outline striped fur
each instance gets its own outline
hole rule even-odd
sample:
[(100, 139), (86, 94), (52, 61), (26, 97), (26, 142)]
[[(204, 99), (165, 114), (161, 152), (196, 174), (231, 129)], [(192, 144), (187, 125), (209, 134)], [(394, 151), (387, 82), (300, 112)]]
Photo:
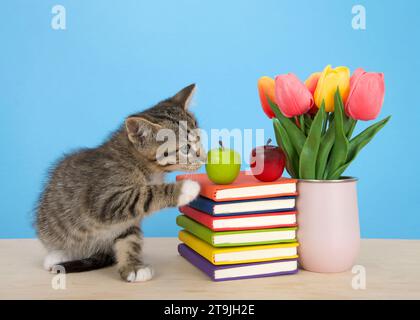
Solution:
[[(35, 224), (39, 238), (49, 252), (45, 263), (46, 269), (52, 269), (53, 265), (61, 265), (68, 272), (81, 272), (111, 265), (116, 263), (121, 277), (128, 281), (151, 278), (151, 271), (146, 268), (142, 260), (142, 238), (139, 226), (144, 217), (164, 208), (177, 206), (193, 199), (198, 193), (199, 189), (191, 182), (164, 183), (164, 174), (169, 171), (198, 169), (201, 163), (173, 164), (161, 164), (156, 157), (156, 153), (161, 143), (156, 140), (158, 130), (163, 128), (172, 130), (177, 133), (180, 131), (179, 121), (186, 121), (188, 131), (198, 128), (194, 117), (188, 110), (187, 104), (194, 89), (193, 85), (182, 90), (173, 97), (165, 100), (151, 108), (127, 118), (124, 124), (101, 145), (91, 149), (83, 149), (63, 157), (51, 170), (48, 181), (39, 199)], [(201, 144), (197, 142), (193, 149), (199, 151), (202, 161), (204, 156)], [(181, 149), (178, 139), (172, 149), (179, 153)]]

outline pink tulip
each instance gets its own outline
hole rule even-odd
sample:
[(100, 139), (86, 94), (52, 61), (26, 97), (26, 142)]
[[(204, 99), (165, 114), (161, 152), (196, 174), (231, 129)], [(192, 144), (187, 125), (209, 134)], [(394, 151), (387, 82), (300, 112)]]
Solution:
[(346, 114), (350, 117), (357, 120), (374, 120), (379, 114), (383, 105), (385, 89), (384, 78), (384, 73), (369, 73), (360, 68), (354, 72), (354, 73), (350, 80), (350, 92), (345, 107)]
[(306, 86), (293, 74), (289, 74), (285, 75), (281, 75), (276, 77), (275, 82), (275, 95), (277, 104), (284, 115), (289, 118), (303, 114), (309, 111), (313, 104), (314, 104), (314, 100), (312, 95)]

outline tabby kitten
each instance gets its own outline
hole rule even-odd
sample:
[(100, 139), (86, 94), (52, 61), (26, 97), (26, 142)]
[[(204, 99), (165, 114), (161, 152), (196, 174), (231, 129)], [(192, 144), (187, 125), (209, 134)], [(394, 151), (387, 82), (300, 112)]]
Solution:
[[(125, 122), (110, 138), (97, 148), (84, 149), (65, 156), (50, 172), (49, 179), (39, 200), (35, 224), (39, 238), (48, 251), (44, 264), (44, 268), (51, 271), (57, 265), (64, 268), (66, 273), (88, 271), (116, 264), (121, 278), (129, 282), (146, 281), (153, 277), (152, 269), (142, 261), (142, 233), (139, 226), (143, 218), (160, 209), (185, 205), (198, 196), (200, 187), (197, 183), (190, 180), (168, 184), (164, 182), (164, 173), (172, 171), (192, 171), (198, 169), (206, 158), (197, 134), (197, 121), (187, 109), (196, 85), (189, 85), (174, 96), (159, 103), (154, 107), (128, 117)], [(164, 141), (166, 150), (163, 159), (173, 156), (180, 160), (182, 155), (193, 161), (163, 161), (159, 151), (163, 144), (159, 135), (162, 129), (172, 130), (178, 137), (173, 141)], [(183, 145), (180, 136), (182, 129), (189, 134), (187, 144)]]

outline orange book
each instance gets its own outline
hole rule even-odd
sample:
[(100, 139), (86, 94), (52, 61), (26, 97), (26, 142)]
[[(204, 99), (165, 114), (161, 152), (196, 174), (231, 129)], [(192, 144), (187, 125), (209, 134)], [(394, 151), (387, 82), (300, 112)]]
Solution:
[(262, 182), (258, 180), (249, 172), (242, 171), (233, 183), (228, 185), (219, 185), (215, 184), (209, 180), (206, 174), (186, 174), (177, 176), (177, 181), (187, 179), (197, 181), (201, 187), (200, 195), (217, 202), (240, 200), (247, 200), (267, 198), (275, 198), (285, 196), (297, 196), (297, 180), (289, 178), (281, 178), (273, 182)]

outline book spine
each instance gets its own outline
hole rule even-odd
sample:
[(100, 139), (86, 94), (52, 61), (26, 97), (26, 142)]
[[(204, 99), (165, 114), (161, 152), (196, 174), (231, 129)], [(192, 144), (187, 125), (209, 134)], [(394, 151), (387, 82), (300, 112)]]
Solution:
[(206, 274), (214, 281), (215, 281), (215, 268), (204, 258), (193, 252), (192, 251), (189, 247), (184, 244), (179, 244), (178, 247), (178, 251), (180, 255), (197, 268), (199, 269)]
[(212, 231), (200, 224), (189, 218), (185, 216), (178, 216), (177, 219), (177, 223), (178, 225), (199, 238), (205, 241), (211, 245), (214, 245), (214, 235)]
[(184, 243), (193, 250), (205, 258), (213, 264), (215, 264), (214, 254), (213, 250), (215, 249), (209, 245), (195, 236), (186, 231), (181, 230), (179, 233), (179, 240)]
[(213, 227), (214, 225), (213, 221), (214, 221), (213, 217), (204, 213), (198, 213), (193, 210), (190, 209), (192, 208), (184, 207), (180, 207), (180, 212), (184, 214), (195, 221), (196, 221), (209, 228), (214, 231)]

